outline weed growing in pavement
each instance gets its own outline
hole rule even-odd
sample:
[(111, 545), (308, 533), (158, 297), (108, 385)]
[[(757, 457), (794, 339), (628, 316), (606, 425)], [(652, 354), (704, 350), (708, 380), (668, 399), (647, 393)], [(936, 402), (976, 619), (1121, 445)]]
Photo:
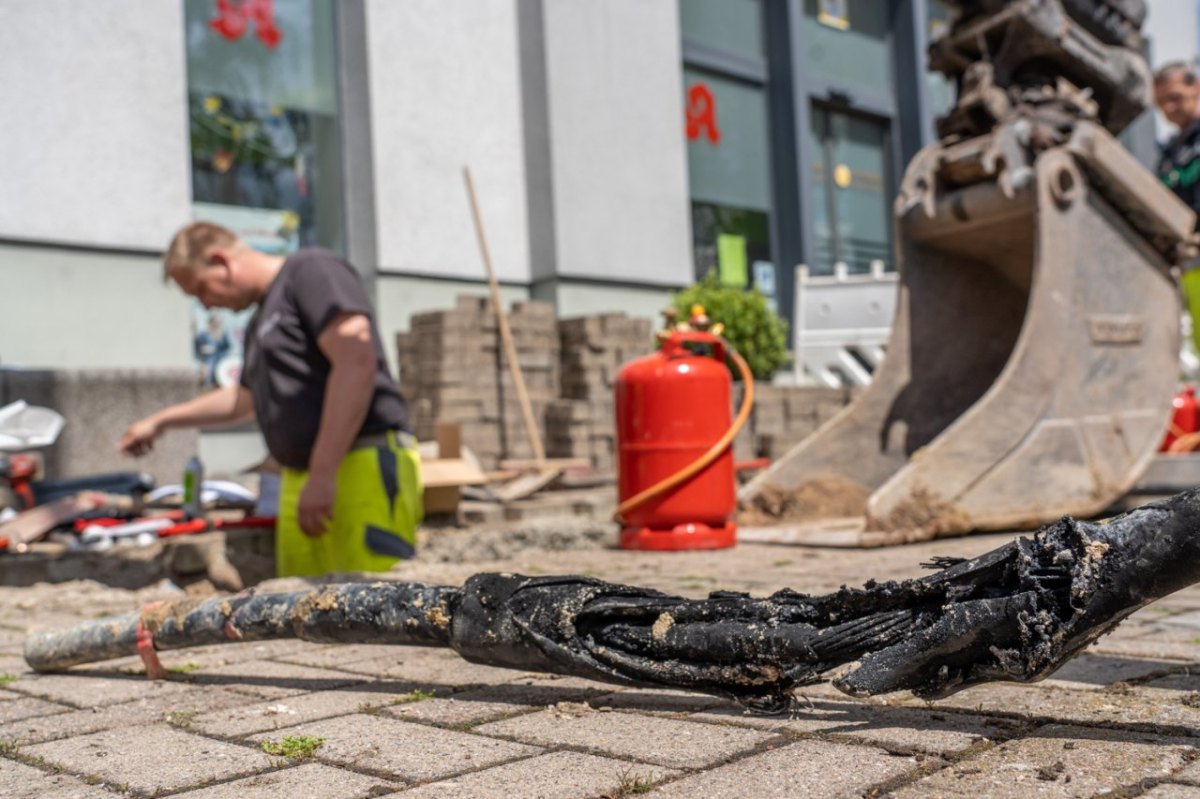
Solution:
[(402, 695), (396, 700), (395, 704), (403, 704), (422, 701), (432, 699), (436, 697), (436, 693), (432, 691), (426, 691), (418, 689)]
[(262, 741), (260, 747), (263, 752), (270, 755), (280, 756), (294, 760), (305, 759), (312, 756), (317, 749), (325, 743), (325, 739), (311, 736), (285, 736), (279, 741), (268, 739)]
[(167, 668), (168, 673), (173, 674), (182, 675), (187, 674), (200, 669), (200, 665), (194, 662), (188, 662), (172, 666)]
[(630, 769), (625, 769), (618, 777), (618, 784), (614, 790), (604, 795), (602, 799), (623, 799), (630, 796), (648, 793), (654, 788), (654, 782), (652, 776), (645, 776), (633, 773)]
[(17, 675), (6, 673), (0, 673), (0, 685), (7, 685), (11, 683), (15, 682), (21, 678)]
[(181, 728), (189, 728), (198, 714), (199, 710), (179, 710), (166, 713), (166, 721), (169, 725)]

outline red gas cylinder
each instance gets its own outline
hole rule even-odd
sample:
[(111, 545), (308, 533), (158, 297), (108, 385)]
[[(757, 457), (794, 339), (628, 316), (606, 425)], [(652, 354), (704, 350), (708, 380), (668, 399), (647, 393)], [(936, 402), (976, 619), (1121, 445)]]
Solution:
[(1191, 385), (1187, 385), (1175, 395), (1172, 404), (1173, 410), (1170, 424), (1160, 449), (1161, 453), (1168, 451), (1173, 443), (1180, 437), (1200, 430), (1200, 406), (1195, 395), (1195, 388)]
[[(688, 467), (708, 451), (731, 427), (731, 377), (725, 365), (724, 343), (717, 336), (704, 332), (672, 332), (659, 352), (628, 363), (619, 371), (615, 390), (619, 496), (622, 503)], [(729, 447), (718, 458), (683, 483), (625, 511), (619, 543), (623, 549), (658, 550), (711, 549), (734, 546), (737, 528), (732, 519), (736, 506), (733, 455)]]

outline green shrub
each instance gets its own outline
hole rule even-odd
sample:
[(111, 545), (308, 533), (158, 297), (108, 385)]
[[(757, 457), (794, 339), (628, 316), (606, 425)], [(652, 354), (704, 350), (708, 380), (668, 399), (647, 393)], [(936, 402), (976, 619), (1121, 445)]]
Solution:
[[(787, 323), (771, 310), (764, 295), (756, 289), (750, 290), (722, 285), (715, 270), (709, 272), (702, 280), (673, 296), (673, 304), (681, 320), (688, 320), (692, 306), (701, 305), (713, 323), (725, 325), (722, 335), (746, 361), (756, 380), (767, 380), (789, 360)], [(732, 369), (735, 380), (740, 379), (738, 372)]]

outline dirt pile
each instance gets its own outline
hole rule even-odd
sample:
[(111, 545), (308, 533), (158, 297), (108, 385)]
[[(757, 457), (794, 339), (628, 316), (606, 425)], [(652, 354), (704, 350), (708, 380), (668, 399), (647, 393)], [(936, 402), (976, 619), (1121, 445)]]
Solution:
[(750, 501), (739, 507), (738, 524), (745, 527), (769, 526), (787, 522), (795, 522), (837, 517), (858, 516), (863, 514), (870, 491), (861, 484), (837, 474), (826, 474), (813, 477), (793, 491), (786, 491), (775, 486), (767, 486)]

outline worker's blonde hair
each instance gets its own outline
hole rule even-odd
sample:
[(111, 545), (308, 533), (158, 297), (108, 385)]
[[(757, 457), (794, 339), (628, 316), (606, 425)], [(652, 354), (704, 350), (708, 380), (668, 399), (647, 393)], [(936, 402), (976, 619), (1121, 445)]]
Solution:
[(204, 221), (196, 221), (179, 230), (172, 239), (164, 255), (163, 264), (163, 278), (166, 283), (183, 271), (197, 269), (205, 265), (205, 254), (208, 249), (214, 246), (228, 247), (237, 244), (239, 240), (236, 234), (224, 227), (215, 223)]

